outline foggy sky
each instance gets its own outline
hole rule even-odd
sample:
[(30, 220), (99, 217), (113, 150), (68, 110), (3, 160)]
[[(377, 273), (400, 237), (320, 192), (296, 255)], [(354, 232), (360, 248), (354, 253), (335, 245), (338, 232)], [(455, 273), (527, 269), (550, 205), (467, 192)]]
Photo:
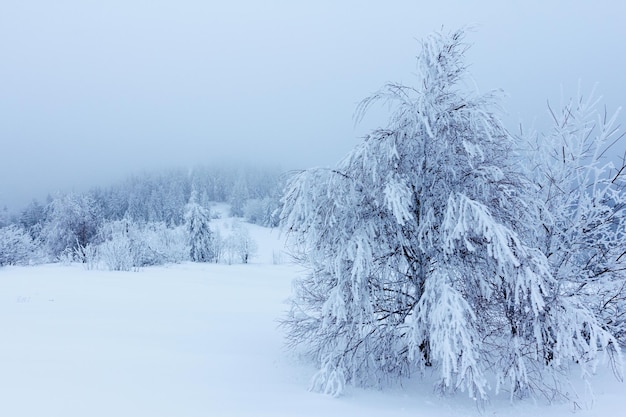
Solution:
[(610, 112), (626, 103), (625, 69), (626, 3), (615, 1), (320, 1), (156, 1), (114, 0), (36, 1), (22, 0), (0, 4), (0, 204), (15, 209), (50, 192), (106, 185), (140, 170), (221, 161), (248, 161), (294, 168), (334, 165), (366, 132), (384, 120), (374, 114), (355, 127), (352, 116), (357, 102), (389, 81), (412, 83), (418, 39), (441, 27), (450, 30), (472, 23), (477, 28), (466, 37), (473, 45), (467, 56), (472, 76), (481, 92), (502, 88), (508, 94), (502, 104), (509, 114), (504, 117), (510, 128), (521, 122), (541, 126), (546, 117), (546, 100), (558, 105), (562, 90), (566, 98), (575, 95), (580, 81), (584, 93), (598, 83), (597, 91), (603, 95)]

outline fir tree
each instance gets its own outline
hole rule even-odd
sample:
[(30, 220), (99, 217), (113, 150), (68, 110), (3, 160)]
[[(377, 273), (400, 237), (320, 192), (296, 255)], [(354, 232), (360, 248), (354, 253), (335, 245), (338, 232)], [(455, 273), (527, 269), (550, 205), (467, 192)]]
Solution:
[(194, 190), (191, 195), (190, 200), (186, 207), (185, 214), (185, 225), (189, 236), (190, 256), (191, 260), (195, 262), (213, 262), (216, 258), (214, 251), (213, 234), (210, 227), (210, 211), (206, 208), (202, 207), (197, 201), (196, 193)]

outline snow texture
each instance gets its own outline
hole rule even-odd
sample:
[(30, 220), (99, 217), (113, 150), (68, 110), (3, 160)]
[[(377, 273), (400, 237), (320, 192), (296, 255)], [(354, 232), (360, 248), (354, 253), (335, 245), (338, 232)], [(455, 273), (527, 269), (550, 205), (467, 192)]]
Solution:
[(301, 269), (289, 264), (275, 265), (272, 255), (282, 248), (275, 232), (251, 226), (251, 233), (260, 246), (256, 262), (248, 265), (185, 264), (145, 268), (137, 272), (85, 270), (81, 265), (51, 265), (0, 268), (0, 327), (3, 333), (0, 348), (0, 416), (92, 417), (181, 416), (188, 417), (217, 415), (240, 416), (390, 416), (526, 416), (531, 415), (576, 416), (616, 415), (626, 407), (622, 386), (610, 374), (602, 373), (594, 377), (595, 405), (582, 383), (567, 388), (579, 390), (580, 398), (548, 406), (544, 402), (522, 401), (511, 405), (507, 400), (495, 399), (481, 411), (472, 400), (462, 397), (441, 399), (432, 391), (429, 374), (380, 391), (347, 387), (342, 398), (334, 398), (307, 391), (312, 369), (284, 350), (282, 333), (275, 323), (291, 290), (291, 280)]

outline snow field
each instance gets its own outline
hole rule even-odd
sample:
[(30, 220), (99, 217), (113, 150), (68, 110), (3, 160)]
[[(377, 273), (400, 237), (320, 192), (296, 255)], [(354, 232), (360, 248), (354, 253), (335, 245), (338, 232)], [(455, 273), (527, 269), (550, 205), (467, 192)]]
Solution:
[(277, 232), (246, 224), (259, 247), (258, 255), (247, 265), (186, 264), (141, 269), (138, 273), (86, 270), (80, 265), (45, 265), (33, 267), (7, 267), (0, 270), (0, 416), (82, 416), (352, 416), (464, 416), (468, 415), (519, 416), (533, 415), (572, 416), (618, 415), (626, 406), (623, 387), (607, 370), (594, 382), (596, 401), (594, 407), (581, 386), (581, 400), (548, 406), (541, 402), (526, 401), (510, 404), (506, 396), (497, 397), (481, 411), (463, 392), (454, 397), (441, 398), (434, 394), (429, 378), (406, 381), (382, 391), (348, 388), (344, 396), (335, 398), (309, 392), (308, 387), (314, 369), (286, 350), (277, 321), (286, 307), (285, 301), (290, 293), (292, 278), (301, 272), (299, 266), (273, 263), (281, 247)]

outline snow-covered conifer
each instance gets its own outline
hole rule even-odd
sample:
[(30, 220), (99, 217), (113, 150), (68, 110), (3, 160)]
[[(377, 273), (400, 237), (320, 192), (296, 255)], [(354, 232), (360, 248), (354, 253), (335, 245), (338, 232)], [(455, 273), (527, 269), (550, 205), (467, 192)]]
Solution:
[(310, 272), (296, 281), (290, 310), (284, 321), (290, 343), (303, 346), (320, 368), (312, 383), (315, 390), (338, 395), (345, 384), (374, 385), (433, 366), (442, 391), (467, 390), (472, 398), (487, 398), (490, 375), (496, 378), (497, 386), (519, 396), (534, 390), (557, 390), (561, 371), (576, 363), (587, 373), (593, 370), (602, 351), (619, 360), (616, 342), (588, 306), (563, 297), (549, 260), (537, 243), (538, 211), (533, 203), (535, 185), (520, 172), (511, 153), (514, 142), (495, 113), (493, 96), (466, 93), (460, 84), (465, 73), (463, 31), (446, 34), (435, 34), (424, 40), (417, 61), (417, 83), (412, 87), (391, 83), (361, 104), (358, 114), (363, 114), (371, 104), (381, 100), (395, 106), (387, 127), (373, 132), (333, 170), (316, 169), (302, 172), (290, 181), (283, 200), (283, 226)]
[(197, 203), (196, 191), (193, 191), (185, 212), (185, 225), (189, 236), (190, 256), (191, 260), (195, 262), (212, 262), (216, 259), (214, 250), (213, 235), (210, 225), (210, 213), (208, 209), (203, 207)]
[(10, 217), (8, 212), (8, 208), (5, 206), (1, 208), (0, 209), (0, 228), (8, 226), (10, 223)]
[(247, 185), (247, 181), (246, 177), (245, 172), (241, 171), (238, 176), (237, 179), (232, 188), (229, 196), (230, 210), (231, 215), (237, 217), (242, 217), (244, 214), (244, 208), (246, 200), (249, 198), (249, 191)]

